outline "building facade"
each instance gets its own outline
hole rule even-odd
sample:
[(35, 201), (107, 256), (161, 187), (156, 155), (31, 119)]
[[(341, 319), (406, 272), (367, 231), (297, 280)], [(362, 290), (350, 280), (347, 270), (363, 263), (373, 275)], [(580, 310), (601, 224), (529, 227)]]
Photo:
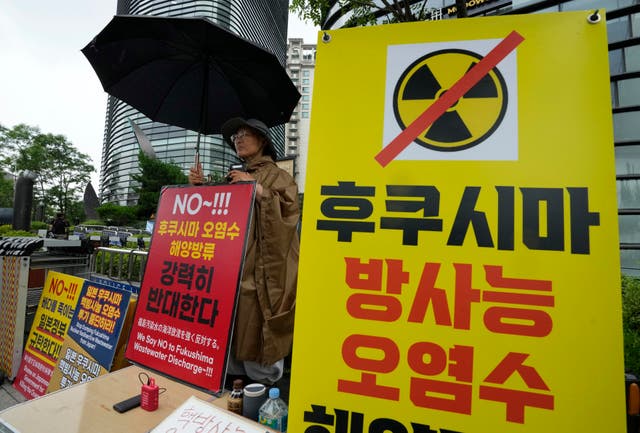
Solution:
[[(177, 164), (186, 174), (193, 164), (198, 136), (196, 132), (152, 121), (122, 101), (110, 96), (108, 99), (100, 173), (100, 199), (102, 203), (108, 202), (123, 205), (137, 205), (136, 183), (131, 176), (139, 173), (138, 163), (139, 143), (134, 133), (134, 126), (138, 126), (152, 146), (155, 156), (162, 161)], [(288, 0), (118, 0), (117, 15), (145, 15), (175, 17), (189, 17), (202, 16), (274, 53), (283, 66), (286, 60), (288, 9)], [(226, 173), (230, 164), (238, 161), (235, 154), (219, 135), (200, 136), (200, 158), (206, 173)], [(284, 156), (284, 124), (271, 129), (271, 136), (279, 156)]]
[(285, 142), (286, 156), (294, 159), (295, 177), (300, 193), (304, 193), (311, 109), (316, 53), (316, 44), (305, 44), (301, 38), (290, 38), (287, 50), (287, 71), (293, 83), (299, 90), (301, 97), (289, 123), (286, 124)]
[[(597, 9), (606, 10), (609, 58), (612, 115), (613, 119), (620, 243), (620, 253), (622, 274), (640, 276), (640, 0), (467, 0), (468, 16), (541, 13), (583, 10), (592, 11)], [(344, 23), (352, 12), (334, 1), (324, 17), (322, 29), (337, 29)], [(427, 0), (432, 19), (447, 19), (456, 17), (455, 1)], [(414, 8), (421, 7), (423, 0), (411, 1)], [(386, 18), (379, 15), (379, 21), (383, 22)]]

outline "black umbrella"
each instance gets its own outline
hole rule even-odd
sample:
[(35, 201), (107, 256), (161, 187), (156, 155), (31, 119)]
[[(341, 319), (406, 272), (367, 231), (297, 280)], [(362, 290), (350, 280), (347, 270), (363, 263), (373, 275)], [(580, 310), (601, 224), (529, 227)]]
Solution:
[(220, 27), (205, 17), (182, 18), (124, 15), (115, 17), (82, 51), (96, 72), (106, 92), (127, 103), (153, 120), (206, 134), (219, 133), (221, 125), (228, 119), (236, 116), (260, 119), (270, 127), (287, 122), (300, 97), (300, 94), (275, 56), (262, 48)]

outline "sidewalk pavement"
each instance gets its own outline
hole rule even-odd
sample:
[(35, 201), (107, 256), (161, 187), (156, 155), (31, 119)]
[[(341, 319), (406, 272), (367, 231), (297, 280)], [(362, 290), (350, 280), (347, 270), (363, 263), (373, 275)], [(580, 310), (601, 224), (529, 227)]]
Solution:
[(5, 379), (0, 387), (0, 411), (15, 405), (22, 402), (26, 401), (26, 398), (16, 390), (12, 386), (11, 382)]

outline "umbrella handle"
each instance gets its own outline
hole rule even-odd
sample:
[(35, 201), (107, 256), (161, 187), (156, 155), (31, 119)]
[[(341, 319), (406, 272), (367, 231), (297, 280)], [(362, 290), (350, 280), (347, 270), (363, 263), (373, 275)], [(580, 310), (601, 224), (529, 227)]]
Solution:
[[(189, 178), (189, 182), (194, 185), (198, 185), (202, 184), (205, 180), (205, 178), (202, 166), (200, 162), (199, 152), (196, 150), (194, 165), (190, 170)], [(195, 175), (199, 176), (197, 180), (191, 177)]]

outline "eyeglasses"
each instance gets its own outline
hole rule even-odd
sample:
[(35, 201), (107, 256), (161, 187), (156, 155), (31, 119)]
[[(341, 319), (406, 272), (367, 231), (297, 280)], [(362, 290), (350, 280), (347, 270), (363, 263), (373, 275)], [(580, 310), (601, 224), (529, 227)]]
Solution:
[(230, 139), (231, 139), (232, 142), (236, 142), (238, 140), (242, 139), (247, 136), (254, 136), (250, 132), (244, 131), (243, 132), (231, 135)]

